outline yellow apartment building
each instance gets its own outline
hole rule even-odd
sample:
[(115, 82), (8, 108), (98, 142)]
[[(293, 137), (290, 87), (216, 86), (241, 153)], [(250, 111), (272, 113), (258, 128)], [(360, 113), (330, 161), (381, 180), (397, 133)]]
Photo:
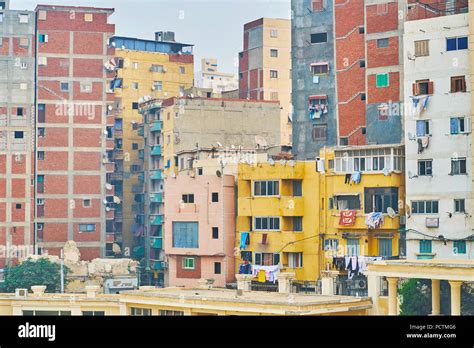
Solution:
[(350, 256), (390, 259), (404, 255), (404, 242), (400, 242), (400, 229), (405, 225), (405, 190), (403, 164), (404, 149), (401, 145), (323, 148), (317, 161), (291, 161), (252, 165), (243, 164), (239, 166), (238, 181), (238, 210), (236, 240), (237, 273), (241, 272), (240, 265), (248, 262), (252, 265), (280, 266), (280, 272), (294, 272), (298, 281), (315, 281), (329, 274), (341, 283), (341, 293), (362, 294), (367, 293), (367, 282), (362, 273), (348, 280), (348, 273), (345, 267), (337, 267), (336, 261), (344, 262)]
[(194, 77), (194, 61), (192, 45), (174, 42), (174, 33), (168, 32), (157, 32), (155, 40), (137, 39), (117, 36), (112, 38), (110, 44), (116, 48), (116, 60), (117, 64), (115, 84), (114, 88), (117, 106), (121, 111), (116, 119), (114, 132), (116, 141), (114, 155), (117, 166), (114, 174), (116, 194), (121, 198), (121, 208), (116, 208), (115, 230), (121, 232), (124, 247), (132, 247), (134, 243), (134, 234), (141, 230), (143, 225), (143, 193), (142, 158), (144, 154), (144, 142), (139, 130), (142, 119), (138, 109), (139, 102), (152, 99), (162, 99), (178, 96), (193, 85)]

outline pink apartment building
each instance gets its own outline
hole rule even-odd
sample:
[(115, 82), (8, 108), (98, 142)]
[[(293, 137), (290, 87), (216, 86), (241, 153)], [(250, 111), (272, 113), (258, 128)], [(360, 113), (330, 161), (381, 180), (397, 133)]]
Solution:
[(235, 272), (233, 252), (235, 239), (235, 176), (227, 175), (220, 177), (216, 175), (194, 176), (181, 174), (174, 178), (168, 177), (165, 181), (166, 202), (165, 207), (164, 241), (166, 257), (169, 264), (168, 279), (165, 279), (165, 286), (175, 286), (196, 287), (200, 278), (215, 279), (214, 286), (222, 287), (235, 280)]

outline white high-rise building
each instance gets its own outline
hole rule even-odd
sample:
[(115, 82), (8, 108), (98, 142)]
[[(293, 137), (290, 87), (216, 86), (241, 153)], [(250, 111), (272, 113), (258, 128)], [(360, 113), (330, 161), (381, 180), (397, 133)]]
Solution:
[(203, 88), (212, 88), (214, 93), (219, 93), (236, 90), (238, 89), (238, 82), (236, 74), (220, 72), (218, 66), (217, 59), (213, 58), (203, 58), (201, 61), (201, 71), (196, 73), (196, 86)]

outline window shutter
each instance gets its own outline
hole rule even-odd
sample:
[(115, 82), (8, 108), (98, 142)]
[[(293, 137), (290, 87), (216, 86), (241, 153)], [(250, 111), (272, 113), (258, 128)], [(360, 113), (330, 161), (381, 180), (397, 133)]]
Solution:
[(454, 93), (455, 92), (455, 88), (456, 80), (454, 77), (451, 77), (451, 93)]
[(430, 94), (430, 95), (434, 93), (434, 84), (431, 80), (429, 83), (428, 81), (428, 94)]
[(418, 85), (415, 81), (415, 83), (413, 83), (412, 88), (413, 95), (416, 96), (419, 94), (418, 91)]
[(465, 133), (470, 133), (471, 131), (471, 119), (470, 117), (466, 117), (465, 120), (464, 125)]

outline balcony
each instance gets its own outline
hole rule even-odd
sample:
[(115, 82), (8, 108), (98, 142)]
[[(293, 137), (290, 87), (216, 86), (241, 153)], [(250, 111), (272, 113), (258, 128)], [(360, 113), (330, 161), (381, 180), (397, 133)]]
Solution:
[(142, 124), (138, 129), (138, 135), (143, 137), (144, 135), (144, 127)]
[(152, 215), (151, 224), (153, 226), (155, 226), (162, 225), (164, 221), (164, 216), (162, 215)]
[(283, 196), (279, 197), (242, 197), (238, 199), (238, 216), (266, 216), (270, 215), (275, 216), (304, 216), (304, 201), (303, 197)]
[(153, 203), (163, 203), (163, 194), (161, 193), (152, 193), (154, 194), (150, 194), (150, 201)]
[(150, 129), (151, 132), (160, 132), (162, 130), (163, 126), (163, 122), (161, 121), (157, 121), (153, 123)]
[(138, 185), (133, 185), (132, 188), (132, 193), (143, 193), (144, 191), (144, 185), (142, 184), (136, 184)]
[(163, 245), (163, 242), (162, 237), (150, 237), (150, 244), (151, 248), (158, 249), (162, 249)]
[[(367, 214), (364, 214), (364, 210), (356, 210), (356, 222), (352, 225), (339, 225), (340, 219), (340, 212), (336, 211), (333, 211), (331, 216), (332, 220), (332, 225), (335, 229), (354, 230), (367, 230), (368, 228), (366, 221)], [(374, 230), (384, 230), (388, 229), (397, 230), (400, 228), (400, 216), (395, 216), (394, 218), (390, 218), (387, 214), (383, 214), (384, 220), (383, 225), (379, 228)]]
[(145, 176), (143, 172), (138, 175), (138, 180), (142, 182), (146, 181), (145, 180)]
[(163, 179), (162, 171), (160, 170), (156, 170), (151, 173), (153, 173), (150, 178), (150, 179), (155, 180), (159, 180)]
[(151, 153), (152, 156), (161, 156), (162, 152), (161, 146), (160, 145), (157, 145), (153, 146)]
[(153, 261), (152, 266), (153, 270), (164, 270), (168, 268), (167, 263), (163, 261)]
[(193, 203), (182, 203), (177, 206), (177, 212), (182, 213), (194, 213), (198, 212), (198, 208), (197, 204)]
[(123, 160), (124, 158), (124, 154), (123, 150), (119, 149), (114, 149), (113, 152), (113, 158), (116, 159)]
[(138, 153), (139, 153), (139, 159), (143, 160), (145, 156), (145, 154), (144, 149), (140, 149)]
[(124, 175), (123, 171), (119, 171), (111, 173), (111, 180), (116, 181), (123, 181)]

